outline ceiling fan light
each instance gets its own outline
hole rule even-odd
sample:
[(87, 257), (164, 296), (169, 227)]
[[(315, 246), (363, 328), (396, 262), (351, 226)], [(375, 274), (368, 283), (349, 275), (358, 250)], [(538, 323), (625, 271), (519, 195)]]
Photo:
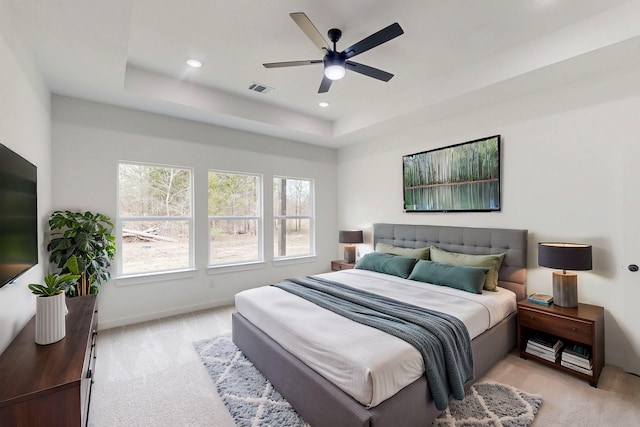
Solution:
[(346, 74), (346, 70), (344, 66), (340, 64), (334, 64), (330, 65), (327, 65), (324, 70), (324, 73), (327, 78), (331, 80), (339, 80), (343, 78)]

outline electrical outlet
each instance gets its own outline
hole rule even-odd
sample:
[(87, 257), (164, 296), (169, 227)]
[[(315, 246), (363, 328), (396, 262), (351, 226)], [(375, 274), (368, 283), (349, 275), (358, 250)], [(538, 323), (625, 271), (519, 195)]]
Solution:
[(208, 287), (210, 288), (214, 288), (215, 286), (214, 279), (209, 279), (208, 282)]

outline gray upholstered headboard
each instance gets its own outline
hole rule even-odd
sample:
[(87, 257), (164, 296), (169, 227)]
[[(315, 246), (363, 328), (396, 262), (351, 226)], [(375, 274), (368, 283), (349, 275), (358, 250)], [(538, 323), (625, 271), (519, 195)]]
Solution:
[(518, 301), (526, 297), (526, 271), (528, 230), (484, 228), (456, 227), (423, 225), (389, 224), (374, 224), (374, 235), (373, 244), (380, 242), (402, 247), (417, 248), (431, 246), (435, 246), (449, 251), (470, 254), (506, 253), (499, 274), (499, 285), (516, 293)]

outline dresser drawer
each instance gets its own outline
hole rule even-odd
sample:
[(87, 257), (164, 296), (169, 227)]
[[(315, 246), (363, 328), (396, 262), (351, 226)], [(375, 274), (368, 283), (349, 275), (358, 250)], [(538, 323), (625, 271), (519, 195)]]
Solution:
[(593, 344), (593, 326), (592, 322), (547, 314), (533, 310), (523, 309), (518, 310), (518, 320), (521, 326), (552, 334), (565, 339), (590, 345)]

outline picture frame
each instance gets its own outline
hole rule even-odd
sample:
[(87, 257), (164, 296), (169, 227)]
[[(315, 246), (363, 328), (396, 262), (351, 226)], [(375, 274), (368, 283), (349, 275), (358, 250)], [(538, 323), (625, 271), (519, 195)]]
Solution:
[(404, 212), (489, 212), (501, 210), (501, 134), (444, 147), (403, 156), (403, 190)]

